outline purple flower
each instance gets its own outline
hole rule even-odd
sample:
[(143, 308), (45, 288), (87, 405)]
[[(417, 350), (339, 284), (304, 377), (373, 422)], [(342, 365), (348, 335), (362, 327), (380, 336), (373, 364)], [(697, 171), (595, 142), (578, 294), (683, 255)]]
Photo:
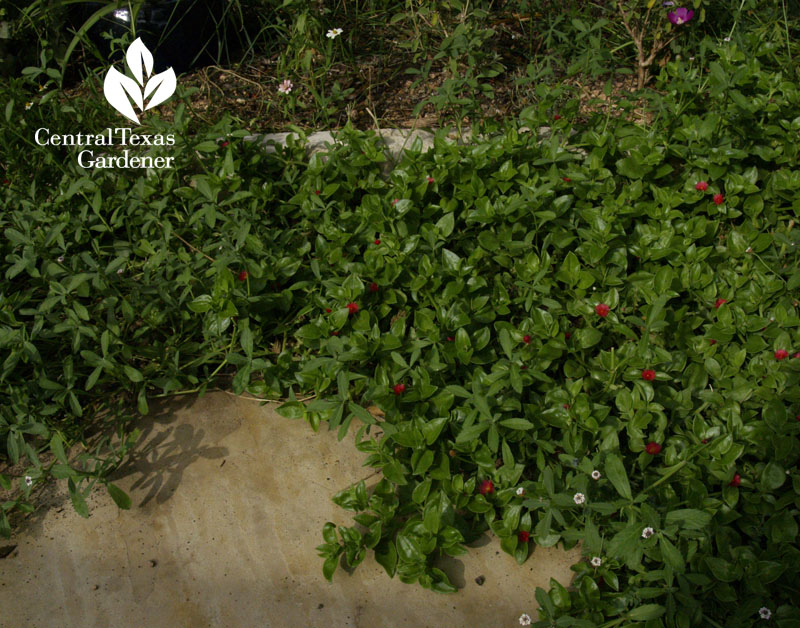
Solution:
[(676, 25), (680, 25), (685, 23), (691, 20), (695, 11), (681, 7), (672, 12), (668, 12), (668, 18), (670, 22)]

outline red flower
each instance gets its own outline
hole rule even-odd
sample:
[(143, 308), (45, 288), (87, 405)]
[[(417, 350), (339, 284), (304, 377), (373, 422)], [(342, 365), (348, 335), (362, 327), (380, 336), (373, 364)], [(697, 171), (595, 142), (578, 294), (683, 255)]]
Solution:
[(520, 531), (518, 534), (518, 538), (520, 543), (527, 543), (529, 542), (530, 534), (528, 531)]
[(799, 414), (795, 416), (796, 420), (796, 421), (800, 422), (800, 414)]
[(531, 336), (529, 335), (524, 335), (522, 341), (526, 344), (530, 344), (531, 340)]
[(448, 342), (452, 342), (454, 341), (454, 337), (450, 336), (448, 336), (447, 339)]
[(315, 194), (318, 195), (320, 194), (320, 190), (315, 190)]
[(793, 355), (793, 358), (798, 359), (800, 359), (800, 352), (798, 352)]
[(330, 313), (332, 312), (331, 308), (325, 308), (326, 313)]
[(238, 275), (238, 279), (241, 281), (245, 281), (247, 279), (248, 275), (246, 270), (242, 270)]
[(741, 478), (739, 474), (735, 474), (729, 485), (733, 487), (737, 487), (739, 486), (741, 482)]
[(338, 336), (340, 332), (338, 331), (335, 331), (331, 332), (333, 336)]
[(571, 337), (571, 333), (569, 332), (565, 332), (565, 339), (570, 339)]
[(714, 339), (709, 339), (709, 344), (713, 346), (714, 345), (715, 345), (717, 341)]
[(404, 393), (405, 389), (406, 388), (404, 384), (400, 383), (396, 384), (393, 388), (393, 390), (396, 395), (400, 395)]
[(775, 355), (776, 360), (782, 360), (788, 357), (788, 353), (785, 349), (781, 349), (776, 351), (774, 355)]
[(563, 403), (563, 408), (569, 410), (570, 408), (570, 404), (565, 403), (564, 405)]
[(717, 309), (727, 302), (726, 299), (720, 298), (718, 298), (715, 302), (715, 308)]
[(645, 450), (648, 454), (652, 455), (656, 455), (661, 452), (662, 447), (660, 444), (653, 442), (649, 442), (646, 446)]
[(562, 180), (565, 182), (571, 182), (571, 178), (567, 177), (562, 177)]
[(374, 282), (372, 282), (369, 287), (370, 292), (378, 292), (379, 288), (378, 284)]
[(228, 146), (230, 142), (228, 141), (223, 141), (220, 146), (223, 148), (227, 147)]
[(485, 495), (494, 492), (494, 486), (492, 480), (483, 480), (480, 485), (479, 490), (480, 494)]
[(354, 314), (359, 310), (359, 306), (356, 303), (352, 302), (347, 304), (347, 309), (349, 310), (349, 314)]
[(376, 239), (374, 242), (375, 245), (379, 245), (381, 242), (381, 240), (380, 239)]
[(605, 317), (609, 314), (610, 310), (609, 306), (605, 304), (601, 303), (595, 306), (595, 311), (600, 317)]
[(523, 365), (519, 368), (521, 368), (521, 370), (527, 370), (528, 368), (528, 366), (527, 365)]
[(702, 444), (707, 444), (708, 440), (706, 439), (702, 439)]
[(434, 178), (429, 176), (426, 178), (428, 183), (430, 184), (434, 183)]
[(644, 369), (641, 374), (642, 378), (643, 379), (647, 381), (652, 381), (654, 380), (656, 376), (656, 372), (654, 370), (650, 369)]
[(399, 199), (395, 198), (394, 200), (393, 198), (392, 204), (397, 204), (395, 203), (399, 202)]
[(561, 118), (562, 117), (558, 114), (555, 114), (553, 117), (554, 120), (560, 120)]
[(713, 202), (717, 205), (721, 205), (724, 201), (724, 195), (722, 194), (715, 194), (713, 197)]
[(707, 190), (708, 186), (707, 182), (703, 181), (699, 181), (696, 185), (696, 189), (700, 191), (704, 191)]

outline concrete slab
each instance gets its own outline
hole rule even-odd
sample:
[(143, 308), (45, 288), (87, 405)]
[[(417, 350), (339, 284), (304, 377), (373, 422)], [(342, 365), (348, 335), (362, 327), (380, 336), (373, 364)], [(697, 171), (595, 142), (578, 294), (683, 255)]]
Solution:
[[(327, 520), (351, 526), (350, 514), (329, 501), (334, 493), (371, 474), (350, 438), (338, 443), (334, 432), (314, 433), (305, 422), (285, 419), (274, 412), (275, 406), (217, 391), (202, 397), (174, 397), (159, 404), (139, 425), (143, 432), (128, 461), (114, 475), (114, 482), (132, 495), (133, 507), (121, 512), (101, 487), (89, 497), (90, 519), (83, 519), (74, 512), (64, 485), (46, 487), (47, 504), (30, 515), (12, 541), (18, 547), (0, 563), (0, 626), (33, 628), (97, 626), (167, 628), (215, 626), (413, 628), (449, 626), (514, 626), (523, 611), (535, 616), (534, 588), (547, 587), (551, 575), (567, 586), (571, 579), (570, 565), (580, 559), (579, 546), (570, 551), (538, 548), (523, 567), (501, 551), (497, 539), (488, 535), (469, 554), (442, 565), (462, 590), (452, 595), (437, 594), (390, 578), (370, 556), (351, 574), (338, 569), (330, 585), (323, 577), (315, 546), (321, 543), (321, 528)], [(481, 575), (485, 580), (481, 587), (474, 580)]]

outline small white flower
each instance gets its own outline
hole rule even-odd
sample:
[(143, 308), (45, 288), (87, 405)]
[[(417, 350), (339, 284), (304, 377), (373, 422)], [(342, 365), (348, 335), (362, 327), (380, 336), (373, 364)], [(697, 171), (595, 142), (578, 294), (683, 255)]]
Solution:
[(584, 494), (582, 493), (576, 493), (573, 498), (573, 500), (576, 504), (580, 505), (584, 503), (585, 503), (586, 499)]
[(343, 30), (340, 28), (334, 28), (336, 29), (331, 29), (327, 31), (326, 36), (327, 38), (334, 39), (343, 33)]
[(34, 105), (34, 103), (30, 101), (25, 104), (25, 110), (30, 110)]
[(65, 258), (62, 254), (61, 256), (58, 257), (57, 260), (58, 263), (63, 263)]
[(746, 250), (747, 253), (751, 253), (752, 251), (752, 247), (748, 247)]
[(118, 275), (119, 275), (123, 274), (124, 270), (124, 268), (121, 268), (116, 271)]
[(531, 625), (531, 617), (527, 614), (523, 613), (520, 617), (519, 619), (519, 623), (523, 626), (527, 626)]
[(288, 94), (292, 91), (293, 83), (289, 79), (285, 79), (278, 87), (278, 91), (284, 94)]
[(652, 527), (647, 527), (643, 529), (642, 534), (642, 538), (647, 539), (651, 537), (654, 533), (654, 531)]
[(761, 618), (766, 620), (770, 619), (771, 615), (771, 611), (766, 607), (761, 607), (758, 612)]
[(770, 319), (770, 322), (774, 322), (775, 320), (774, 316), (773, 318), (772, 316)]
[(730, 42), (731, 40), (731, 38), (729, 37), (725, 37), (724, 40), (726, 42)]
[(516, 495), (519, 496), (523, 496), (525, 493), (525, 489), (521, 487), (519, 487), (516, 491)]
[(694, 56), (690, 56), (689, 59), (690, 61), (694, 61), (695, 59), (695, 57)]
[(598, 470), (594, 470), (591, 475), (591, 477), (595, 480), (599, 480), (601, 476), (601, 474)]
[(596, 556), (591, 559), (591, 564), (595, 567), (600, 567), (602, 564), (602, 559)]
[(32, 477), (28, 475), (29, 476), (25, 476), (25, 482), (27, 486), (31, 486), (33, 483)]

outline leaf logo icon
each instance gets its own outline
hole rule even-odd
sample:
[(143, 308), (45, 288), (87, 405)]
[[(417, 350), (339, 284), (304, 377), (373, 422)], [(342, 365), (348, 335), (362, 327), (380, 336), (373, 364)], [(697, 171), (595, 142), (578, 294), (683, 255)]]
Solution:
[[(129, 47), (126, 53), (126, 64), (135, 80), (118, 71), (112, 66), (104, 79), (104, 94), (109, 103), (120, 113), (137, 124), (139, 120), (132, 103), (142, 112), (166, 101), (176, 90), (176, 76), (172, 68), (151, 76), (153, 67), (153, 55), (138, 37)], [(150, 100), (144, 105), (149, 96)]]

